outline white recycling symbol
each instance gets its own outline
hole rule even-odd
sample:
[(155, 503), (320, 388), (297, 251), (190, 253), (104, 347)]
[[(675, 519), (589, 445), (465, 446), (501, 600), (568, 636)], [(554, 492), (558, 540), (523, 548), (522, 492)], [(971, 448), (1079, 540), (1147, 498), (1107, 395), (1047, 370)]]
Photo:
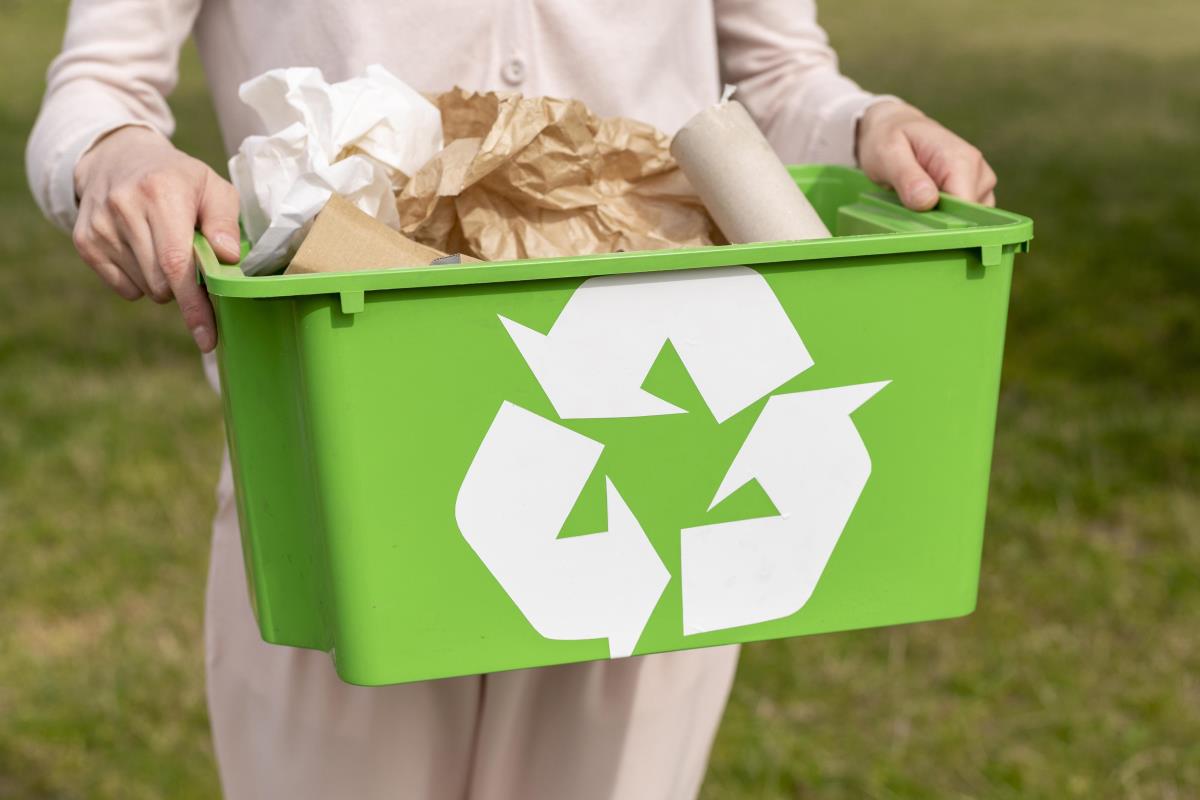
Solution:
[[(764, 278), (746, 266), (592, 278), (578, 286), (547, 335), (499, 317), (561, 419), (625, 418), (685, 413), (641, 388), (663, 346), (670, 341), (717, 422), (723, 422), (814, 365), (804, 343)], [(540, 635), (561, 640), (608, 638), (611, 658), (630, 655), (671, 576), (611, 479), (606, 479), (609, 531), (561, 539), (557, 538), (599, 459), (604, 445), (506, 400), (488, 429), (460, 487), (455, 512), (461, 534)], [(686, 635), (774, 620), (797, 612), (810, 598), (871, 472), (870, 454), (849, 416), (889, 381), (771, 395), (716, 491), (710, 509), (750, 481), (757, 480), (778, 511), (777, 516), (706, 525), (681, 530), (682, 626)]]

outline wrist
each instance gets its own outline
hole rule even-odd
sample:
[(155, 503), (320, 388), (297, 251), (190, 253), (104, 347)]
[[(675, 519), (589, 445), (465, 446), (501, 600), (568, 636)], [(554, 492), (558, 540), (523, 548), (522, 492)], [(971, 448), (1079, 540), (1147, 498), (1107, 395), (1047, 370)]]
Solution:
[(925, 116), (919, 109), (901, 100), (894, 98), (881, 98), (878, 102), (871, 104), (866, 108), (860, 121), (860, 135), (868, 135), (872, 129), (879, 127), (887, 122), (893, 122), (899, 120), (920, 119)]

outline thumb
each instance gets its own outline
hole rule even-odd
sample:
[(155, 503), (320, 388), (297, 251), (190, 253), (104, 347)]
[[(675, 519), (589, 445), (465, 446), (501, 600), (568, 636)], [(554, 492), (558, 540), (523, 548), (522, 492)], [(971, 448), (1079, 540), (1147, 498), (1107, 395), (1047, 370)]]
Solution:
[(237, 191), (229, 182), (222, 179), (209, 168), (197, 211), (197, 222), (202, 233), (212, 246), (219, 260), (225, 263), (237, 263), (240, 259), (240, 240), (238, 224), (239, 198)]
[(879, 166), (879, 180), (893, 187), (906, 207), (918, 211), (924, 211), (933, 208), (939, 200), (937, 184), (920, 164), (907, 137), (902, 136), (897, 144), (888, 151), (887, 156)]

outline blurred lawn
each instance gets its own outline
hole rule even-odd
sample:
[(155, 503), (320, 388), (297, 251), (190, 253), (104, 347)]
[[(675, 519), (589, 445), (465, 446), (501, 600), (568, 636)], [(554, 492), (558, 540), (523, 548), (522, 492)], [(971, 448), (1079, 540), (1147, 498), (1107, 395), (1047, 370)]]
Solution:
[[(1190, 0), (1010, 0), (1006, 3), (863, 0), (826, 4), (823, 17), (849, 73), (873, 89), (903, 95), (980, 145), (1001, 175), (1000, 203), (1036, 218), (1034, 253), (1020, 260), (1015, 283), (979, 611), (964, 620), (748, 646), (731, 708), (716, 748), (705, 798), (1200, 798), (1200, 445), (1200, 268), (1197, 257), (1200, 106), (1200, 4)], [(221, 439), (219, 411), (173, 308), (122, 303), (75, 259), (68, 240), (42, 222), (25, 189), (22, 149), (41, 94), (44, 68), (60, 44), (63, 0), (5, 0), (0, 5), (0, 45), (7, 54), (0, 104), (0, 798), (214, 797), (217, 791), (203, 703), (201, 613), (212, 496)], [(224, 160), (197, 62), (189, 52), (173, 105), (181, 122), (178, 143), (217, 166)]]

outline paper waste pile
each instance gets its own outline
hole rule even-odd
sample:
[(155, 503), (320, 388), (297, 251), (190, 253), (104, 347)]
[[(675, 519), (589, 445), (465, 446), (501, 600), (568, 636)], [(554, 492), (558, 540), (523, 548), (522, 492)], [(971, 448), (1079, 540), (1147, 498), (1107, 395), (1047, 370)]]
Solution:
[[(241, 198), (243, 226), (253, 246), (241, 265), (245, 274), (302, 273), (564, 256), (639, 250), (704, 246), (729, 241), (811, 238), (829, 235), (743, 108), (727, 97), (694, 117), (673, 140), (647, 124), (624, 118), (597, 118), (580, 101), (454, 89), (428, 99), (376, 64), (361, 77), (330, 84), (316, 68), (275, 69), (242, 85), (239, 96), (258, 113), (267, 134), (247, 137), (230, 163), (230, 173)], [(314, 241), (301, 248), (312, 228)]]
[(393, 194), (443, 147), (439, 112), (430, 102), (379, 65), (368, 67), (364, 76), (331, 85), (317, 68), (275, 69), (240, 86), (239, 95), (259, 116), (268, 134), (247, 137), (230, 163), (230, 174), (240, 196), (242, 224), (253, 246), (241, 265), (244, 272), (253, 275), (280, 271), (291, 259), (316, 215), (335, 192), (391, 228), (399, 227)]

